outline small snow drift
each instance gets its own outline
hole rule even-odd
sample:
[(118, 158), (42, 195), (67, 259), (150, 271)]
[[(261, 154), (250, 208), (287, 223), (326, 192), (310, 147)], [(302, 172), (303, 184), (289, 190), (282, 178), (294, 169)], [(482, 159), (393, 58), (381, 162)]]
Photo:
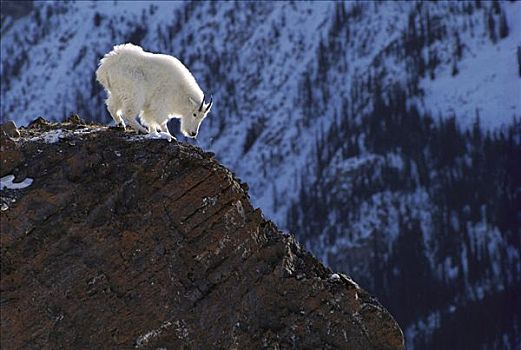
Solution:
[[(113, 50), (104, 56), (96, 73), (97, 80), (103, 85), (109, 95), (106, 102), (109, 112), (116, 123), (124, 126), (128, 124), (136, 131), (155, 134), (159, 132), (171, 139), (167, 124), (170, 118), (179, 118), (181, 122), (181, 132), (188, 137), (195, 138), (202, 122), (208, 114), (212, 106), (212, 98), (206, 104), (205, 96), (191, 73), (177, 58), (167, 55), (150, 53), (145, 51), (140, 47), (132, 44), (116, 45)], [(149, 129), (147, 130), (137, 122), (138, 114), (143, 122)]]
[(31, 185), (33, 181), (33, 179), (29, 178), (24, 179), (23, 181), (15, 183), (13, 180), (15, 179), (15, 175), (8, 175), (1, 178), (0, 179), (0, 190), (4, 190), (4, 188), (9, 189), (23, 189)]

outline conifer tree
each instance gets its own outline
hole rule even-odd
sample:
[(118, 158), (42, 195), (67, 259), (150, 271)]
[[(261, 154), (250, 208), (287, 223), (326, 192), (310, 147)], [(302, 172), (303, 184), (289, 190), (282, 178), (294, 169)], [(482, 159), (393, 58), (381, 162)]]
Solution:
[(519, 75), (521, 78), (521, 46), (518, 46), (517, 49), (517, 54), (518, 70)]
[(494, 16), (491, 10), (488, 12), (487, 21), (487, 27), (490, 39), (494, 44), (497, 40), (496, 29)]
[(499, 22), (499, 35), (501, 39), (502, 39), (508, 36), (509, 34), (509, 28), (507, 22), (506, 16), (504, 11), (502, 9), (501, 12)]

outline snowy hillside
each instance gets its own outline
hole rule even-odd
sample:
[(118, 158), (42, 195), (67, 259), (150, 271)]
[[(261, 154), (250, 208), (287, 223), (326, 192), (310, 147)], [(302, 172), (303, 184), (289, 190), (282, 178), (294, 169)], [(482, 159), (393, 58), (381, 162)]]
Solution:
[[(415, 283), (416, 273), (426, 276), (411, 293), (433, 300), (415, 314), (404, 311), (407, 305), (395, 305), (403, 328), (408, 330), (410, 346), (436, 348), (436, 341), (448, 335), (437, 332), (453, 322), (463, 328), (462, 319), (451, 317), (478, 300), (504, 299), (520, 276), (520, 245), (516, 219), (499, 218), (502, 210), (515, 218), (515, 194), (521, 184), (514, 178), (520, 168), (514, 160), (520, 154), (521, 80), (518, 51), (521, 44), (521, 2), (314, 2), (187, 2), (103, 2), (37, 2), (31, 14), (16, 20), (2, 18), (1, 71), (1, 119), (25, 124), (40, 115), (57, 120), (75, 112), (87, 119), (110, 122), (104, 103), (105, 94), (93, 78), (98, 60), (116, 44), (132, 41), (150, 51), (174, 54), (190, 68), (204, 91), (214, 95), (214, 108), (202, 126), (197, 144), (210, 151), (249, 184), (254, 203), (279, 225), (304, 234), (299, 238), (328, 264), (355, 276), (382, 293), (381, 299), (402, 291), (400, 282)], [(508, 347), (520, 341), (520, 332), (504, 326)], [(440, 296), (431, 296), (432, 283), (440, 283)], [(418, 271), (411, 270), (417, 258), (426, 262)], [(477, 339), (490, 348), (496, 339)], [(458, 192), (470, 177), (474, 186)], [(366, 264), (352, 265), (365, 259)]]
[[(434, 114), (453, 115), (465, 126), (471, 125), (478, 114), (481, 119), (482, 125), (488, 129), (493, 129), (501, 126), (510, 124), (514, 116), (520, 117), (521, 113), (521, 83), (519, 67), (518, 49), (521, 44), (521, 7), (519, 2), (504, 5), (503, 12), (506, 20), (508, 36), (504, 37), (501, 28), (502, 14), (498, 18), (493, 16), (497, 34), (490, 34), (490, 30), (485, 31), (481, 28), (472, 29), (459, 34), (462, 47), (462, 59), (457, 63), (440, 69), (435, 79), (425, 79), (420, 83), (425, 92), (424, 106)], [(478, 19), (474, 18), (459, 24), (464, 27), (469, 25)], [(491, 27), (490, 15), (487, 15), (487, 28)], [(454, 67), (459, 72), (454, 75)], [(494, 45), (490, 45), (491, 41), (496, 41)], [(495, 35), (495, 39), (490, 38)]]

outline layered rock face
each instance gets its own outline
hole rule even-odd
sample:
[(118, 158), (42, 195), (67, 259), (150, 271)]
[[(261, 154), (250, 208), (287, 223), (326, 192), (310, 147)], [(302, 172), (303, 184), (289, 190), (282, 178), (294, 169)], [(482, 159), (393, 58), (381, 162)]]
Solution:
[[(346, 276), (334, 274), (300, 246), (293, 237), (282, 233), (250, 204), (246, 185), (201, 149), (187, 144), (146, 139), (121, 130), (84, 124), (76, 118), (61, 124), (52, 124), (40, 119), (21, 131), (16, 141), (1, 132), (3, 188), (1, 192), (1, 349), (8, 349), (100, 349), (131, 348), (154, 349), (312, 349), (404, 349), (402, 332), (389, 313), (373, 298)], [(7, 175), (15, 175), (14, 183), (31, 179), (23, 189), (5, 185)]]

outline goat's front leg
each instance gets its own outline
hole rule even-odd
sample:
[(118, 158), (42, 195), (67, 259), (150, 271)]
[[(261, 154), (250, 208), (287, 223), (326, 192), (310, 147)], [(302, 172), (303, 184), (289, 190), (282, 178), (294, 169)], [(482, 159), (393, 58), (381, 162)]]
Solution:
[(167, 139), (170, 143), (173, 138), (175, 141), (175, 137), (172, 136), (169, 131), (167, 125), (168, 120), (164, 122), (164, 119), (160, 117), (167, 114), (164, 111), (153, 108), (148, 108), (143, 111), (142, 116), (143, 121), (149, 126), (149, 133), (153, 135), (152, 137), (155, 138)]
[(160, 130), (162, 130), (158, 133), (161, 135), (163, 135), (163, 137), (169, 140), (169, 143), (172, 139), (176, 140), (176, 138), (172, 135), (170, 133), (167, 125), (168, 121), (164, 121), (160, 126)]

